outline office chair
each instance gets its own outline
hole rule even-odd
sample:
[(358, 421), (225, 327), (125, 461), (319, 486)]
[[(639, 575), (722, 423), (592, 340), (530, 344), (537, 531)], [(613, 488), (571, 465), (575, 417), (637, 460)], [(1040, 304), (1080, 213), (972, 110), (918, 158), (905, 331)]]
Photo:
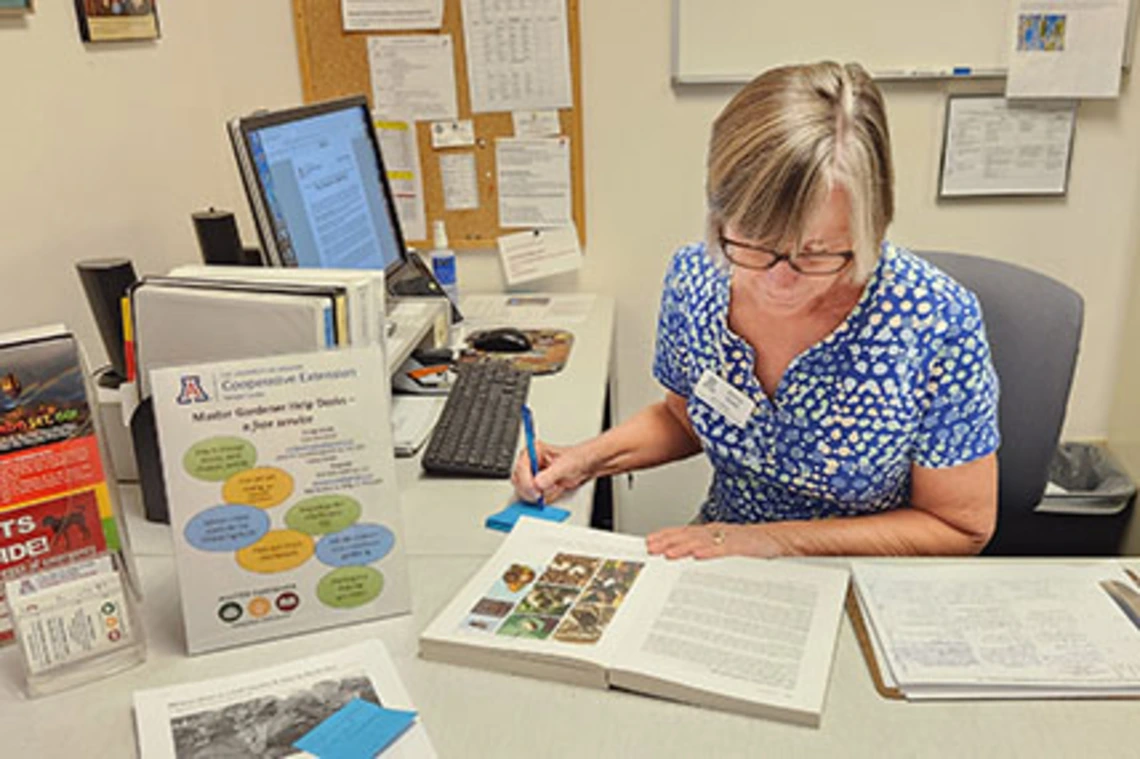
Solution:
[(1002, 440), (998, 455), (999, 477), (999, 507), (996, 533), (982, 554), (989, 555), (1055, 555), (1084, 553), (1080, 530), (1102, 529), (1101, 518), (1033, 513), (1041, 499), (1048, 479), (1047, 470), (1059, 440), (1080, 343), (1084, 306), (1082, 297), (1073, 289), (1045, 275), (1015, 265), (981, 257), (943, 252), (916, 252), (974, 292), (980, 301), (995, 368), (1000, 381), (999, 424)]

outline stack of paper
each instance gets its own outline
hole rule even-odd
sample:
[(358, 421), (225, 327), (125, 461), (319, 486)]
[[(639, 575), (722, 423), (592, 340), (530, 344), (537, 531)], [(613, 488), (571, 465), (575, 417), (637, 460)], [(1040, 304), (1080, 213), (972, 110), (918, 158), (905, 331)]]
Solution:
[(1055, 564), (982, 561), (926, 564), (864, 561), (852, 565), (857, 608), (851, 611), (881, 693), (909, 699), (1140, 697), (1140, 594), (1133, 578), (1116, 562)]

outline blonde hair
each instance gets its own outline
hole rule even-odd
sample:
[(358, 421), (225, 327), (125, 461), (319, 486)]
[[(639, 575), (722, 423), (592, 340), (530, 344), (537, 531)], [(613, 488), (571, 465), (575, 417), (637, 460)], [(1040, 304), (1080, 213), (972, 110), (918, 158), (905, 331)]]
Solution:
[(837, 185), (845, 188), (849, 196), (855, 265), (851, 277), (862, 282), (875, 267), (883, 238), (894, 213), (893, 174), (888, 127), (882, 94), (861, 65), (825, 62), (772, 69), (758, 76), (732, 99), (714, 122), (708, 157), (706, 190), (709, 214), (709, 250), (722, 259), (717, 233), (727, 223), (750, 239), (773, 241), (782, 251), (786, 245), (798, 252), (806, 219)]

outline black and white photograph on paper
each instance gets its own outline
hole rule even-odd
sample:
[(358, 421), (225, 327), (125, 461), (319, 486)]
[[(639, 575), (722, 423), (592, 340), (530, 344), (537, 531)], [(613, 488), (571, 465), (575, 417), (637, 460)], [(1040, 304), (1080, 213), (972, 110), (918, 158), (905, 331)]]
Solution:
[(370, 680), (362, 675), (321, 680), (286, 694), (265, 694), (219, 707), (184, 715), (171, 721), (177, 759), (203, 759), (214, 756), (255, 756), (267, 759), (282, 759), (297, 755), (294, 743), (351, 701), (358, 698), (379, 705), (380, 701)]
[[(373, 639), (297, 660), (278, 659), (271, 666), (217, 678), (134, 692), (133, 700), (139, 759), (217, 759), (221, 757), (253, 757), (274, 759), (311, 756), (294, 745), (356, 698), (389, 709), (416, 711), (383, 642)], [(423, 724), (418, 720), (383, 753), (389, 759), (431, 758), (436, 756)]]
[(1072, 151), (1077, 101), (1011, 101), (1001, 96), (950, 96), (947, 100), (938, 195), (942, 198), (998, 196), (1059, 196), (1066, 194)]

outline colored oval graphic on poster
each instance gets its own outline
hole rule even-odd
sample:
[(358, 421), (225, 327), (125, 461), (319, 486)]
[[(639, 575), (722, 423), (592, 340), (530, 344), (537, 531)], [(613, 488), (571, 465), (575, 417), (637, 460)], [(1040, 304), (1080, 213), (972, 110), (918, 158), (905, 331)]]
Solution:
[(223, 487), (223, 499), (228, 503), (243, 504), (260, 508), (269, 508), (277, 506), (284, 502), (293, 492), (293, 478), (286, 471), (273, 467), (259, 467), (241, 471), (228, 478)]
[(339, 532), (353, 525), (362, 514), (362, 507), (359, 502), (348, 496), (333, 494), (307, 498), (290, 507), (285, 518), (286, 524), (292, 529), (312, 535), (320, 535)]
[(235, 437), (220, 436), (201, 441), (192, 446), (183, 457), (183, 468), (194, 478), (209, 482), (221, 482), (239, 472), (254, 466), (257, 459), (256, 449), (249, 441)]
[(275, 530), (268, 533), (259, 541), (237, 552), (236, 557), (238, 564), (249, 571), (268, 574), (289, 571), (301, 565), (313, 555), (314, 545), (311, 536), (292, 530)]
[(344, 567), (333, 571), (324, 576), (318, 584), (317, 593), (319, 600), (326, 605), (335, 608), (354, 608), (365, 604), (377, 598), (383, 590), (384, 583), (383, 574), (379, 571), (370, 567)]
[(234, 551), (245, 548), (259, 541), (269, 530), (270, 520), (267, 514), (259, 509), (244, 505), (219, 505), (198, 513), (185, 525), (184, 534), (188, 543), (199, 550), (222, 552)]
[(391, 530), (381, 525), (373, 524), (359, 524), (321, 538), (316, 547), (317, 558), (324, 564), (335, 567), (360, 566), (376, 562), (385, 557), (393, 549), (395, 537)]

